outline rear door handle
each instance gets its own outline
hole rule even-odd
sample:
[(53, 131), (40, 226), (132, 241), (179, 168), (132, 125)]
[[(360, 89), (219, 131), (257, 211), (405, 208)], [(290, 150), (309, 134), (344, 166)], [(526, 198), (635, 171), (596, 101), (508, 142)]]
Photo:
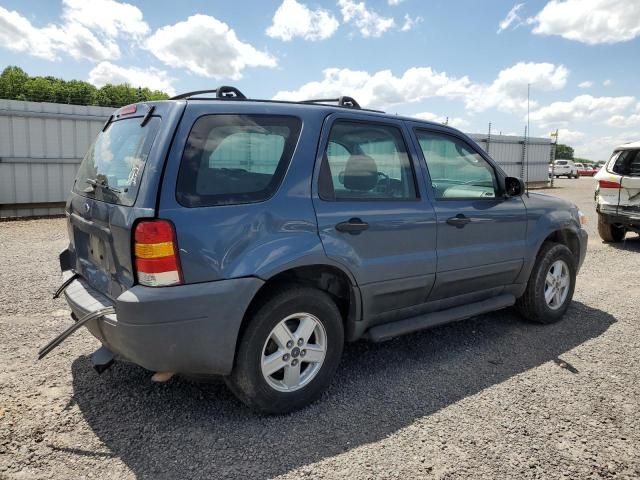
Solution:
[(338, 231), (353, 234), (351, 235), (356, 235), (369, 228), (369, 224), (363, 221), (359, 218), (352, 218), (347, 221), (339, 223), (334, 227)]
[(462, 228), (466, 225), (471, 222), (471, 219), (467, 217), (463, 214), (457, 214), (457, 215), (448, 219), (447, 219), (446, 223), (450, 225), (454, 226), (458, 228)]

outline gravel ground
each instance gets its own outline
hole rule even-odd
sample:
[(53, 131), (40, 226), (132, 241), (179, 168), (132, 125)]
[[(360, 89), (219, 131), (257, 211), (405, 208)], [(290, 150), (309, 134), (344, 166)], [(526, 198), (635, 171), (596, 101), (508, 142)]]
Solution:
[(638, 331), (640, 237), (631, 234), (624, 245), (605, 245), (597, 238), (592, 179), (559, 180), (549, 193), (575, 201), (589, 217), (590, 238), (588, 256), (578, 278), (574, 301), (562, 323), (549, 326), (530, 325), (507, 310), (379, 344), (359, 343), (348, 345), (335, 381), (319, 403), (286, 417), (256, 417), (240, 404), (221, 383), (200, 385), (179, 377), (161, 385), (151, 384), (149, 371), (121, 362), (99, 377), (91, 368), (87, 357), (99, 344), (84, 330), (76, 333), (43, 361), (35, 362), (37, 349), (70, 324), (64, 302), (49, 298), (59, 281), (57, 255), (67, 242), (63, 219), (0, 223), (0, 478), (296, 478), (566, 478), (640, 478), (640, 338)]

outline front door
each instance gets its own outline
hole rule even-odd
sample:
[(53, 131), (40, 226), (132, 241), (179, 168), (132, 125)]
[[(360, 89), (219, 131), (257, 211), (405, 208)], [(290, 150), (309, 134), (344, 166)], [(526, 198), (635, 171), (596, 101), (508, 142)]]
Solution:
[(426, 197), (424, 181), (424, 171), (415, 160), (415, 149), (406, 139), (407, 132), (402, 122), (372, 120), (365, 115), (355, 115), (347, 117), (331, 116), (326, 122), (318, 155), (319, 165), (314, 190), (314, 201), (320, 236), (327, 256), (351, 270), (356, 279), (363, 295), (364, 317), (373, 324), (383, 320), (385, 313), (425, 303), (435, 279), (436, 263), (436, 222), (434, 210)]
[(505, 198), (501, 193), (495, 166), (475, 147), (462, 138), (435, 130), (424, 130), (416, 128), (415, 133), (417, 141), (427, 166), (438, 226), (437, 241), (438, 262), (436, 280), (430, 300), (436, 300), (474, 293), (478, 297), (496, 295), (501, 287), (514, 282), (523, 265), (526, 236), (526, 209), (520, 197)]

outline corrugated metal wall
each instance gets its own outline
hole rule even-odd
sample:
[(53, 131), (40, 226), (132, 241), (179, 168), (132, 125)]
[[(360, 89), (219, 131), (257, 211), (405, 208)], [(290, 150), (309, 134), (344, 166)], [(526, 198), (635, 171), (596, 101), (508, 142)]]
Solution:
[[(0, 217), (52, 215), (63, 213), (63, 208), (59, 206), (66, 199), (80, 162), (108, 116), (113, 112), (113, 108), (0, 100)], [(59, 204), (52, 207), (44, 204), (53, 203)]]
[[(113, 112), (113, 108), (0, 100), (0, 217), (53, 215), (63, 213), (62, 205), (69, 192), (79, 164), (88, 148), (108, 117)], [(471, 134), (472, 138), (496, 160), (509, 175), (527, 177), (523, 164), (524, 137), (496, 135)], [(551, 148), (550, 140), (543, 138), (530, 138), (528, 148), (528, 182), (533, 183), (546, 182)]]
[[(503, 169), (509, 176), (521, 177), (530, 184), (539, 184), (546, 183), (548, 179), (548, 168), (550, 160), (552, 144), (549, 138), (529, 138), (525, 149), (525, 137), (500, 135), (474, 134), (470, 134), (477, 144), (487, 152)], [(522, 163), (527, 155), (526, 162)]]

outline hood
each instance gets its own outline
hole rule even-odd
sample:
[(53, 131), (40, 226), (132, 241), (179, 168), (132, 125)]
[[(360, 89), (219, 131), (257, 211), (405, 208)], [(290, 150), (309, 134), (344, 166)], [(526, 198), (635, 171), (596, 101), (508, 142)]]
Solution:
[(538, 192), (529, 192), (528, 194), (524, 194), (522, 198), (527, 208), (542, 208), (577, 211), (578, 207), (573, 203), (564, 199), (546, 193)]

